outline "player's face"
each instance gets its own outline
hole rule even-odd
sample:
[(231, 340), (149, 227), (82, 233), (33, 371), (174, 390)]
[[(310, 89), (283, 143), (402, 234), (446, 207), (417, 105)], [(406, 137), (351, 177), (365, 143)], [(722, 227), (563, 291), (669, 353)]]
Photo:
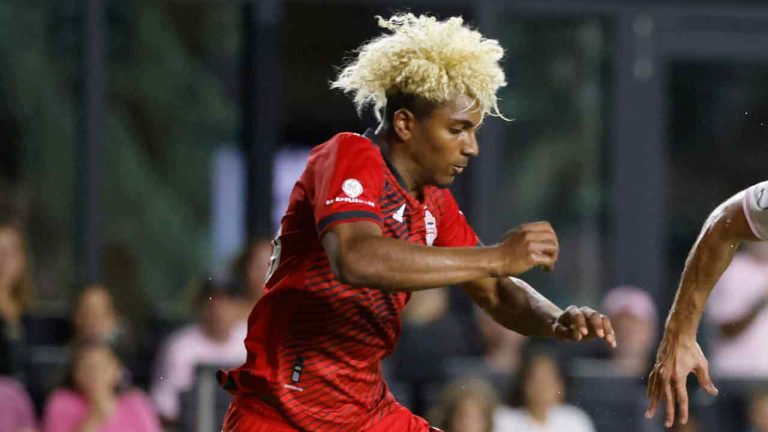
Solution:
[(479, 154), (479, 149), (476, 132), (483, 118), (483, 114), (474, 99), (467, 96), (459, 96), (453, 100), (440, 105), (432, 111), (430, 115), (416, 122), (413, 127), (409, 151), (413, 160), (420, 169), (420, 183), (441, 186), (447, 186), (452, 183), (457, 175), (461, 174), (468, 164), (470, 159)]

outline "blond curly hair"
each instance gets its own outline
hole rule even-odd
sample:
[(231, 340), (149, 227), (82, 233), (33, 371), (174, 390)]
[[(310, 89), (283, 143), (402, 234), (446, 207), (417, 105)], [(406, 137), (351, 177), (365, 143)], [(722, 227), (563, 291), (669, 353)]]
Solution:
[(391, 32), (377, 37), (358, 48), (356, 57), (343, 67), (336, 80), (331, 83), (331, 88), (336, 88), (350, 94), (359, 112), (371, 104), (379, 121), (387, 102), (387, 96), (394, 93), (415, 95), (433, 104), (441, 104), (462, 95), (473, 97), (484, 114), (502, 117), (498, 107), (497, 90), (506, 84), (504, 73), (499, 63), (505, 52), (496, 40), (484, 38), (478, 31), (468, 28), (461, 17), (453, 17), (441, 22), (433, 17), (408, 13), (395, 15), (388, 19), (377, 16), (379, 26)]

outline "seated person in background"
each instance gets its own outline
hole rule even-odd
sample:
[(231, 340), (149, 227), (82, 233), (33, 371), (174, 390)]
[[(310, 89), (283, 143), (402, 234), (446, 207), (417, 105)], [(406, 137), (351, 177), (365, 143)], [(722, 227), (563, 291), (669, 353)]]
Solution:
[(119, 360), (108, 344), (100, 340), (83, 340), (75, 344), (71, 356), (70, 370), (64, 387), (57, 390), (50, 396), (45, 408), (43, 422), (43, 432), (110, 432), (133, 431), (151, 432), (160, 431), (160, 425), (151, 403), (141, 390), (122, 390), (122, 366)]
[(505, 392), (518, 370), (522, 361), (522, 347), (528, 338), (504, 327), (478, 307), (472, 307), (472, 314), (475, 327), (480, 336), (480, 356), (456, 356), (448, 359), (446, 367), (448, 376), (455, 377), (471, 377), (484, 379), (493, 385), (494, 389), (500, 394)]
[(20, 383), (13, 379), (5, 377), (0, 377), (0, 431), (7, 432), (34, 432), (37, 427), (33, 404), (29, 396)]
[(457, 318), (449, 313), (449, 290), (444, 288), (439, 288), (414, 292), (402, 315), (403, 329), (401, 338), (393, 357), (395, 378), (399, 381), (410, 384), (412, 391), (410, 408), (417, 414), (423, 413), (430, 402), (429, 398), (433, 388), (441, 386), (446, 378), (445, 360), (468, 352), (466, 341), (469, 339)]
[(122, 322), (116, 311), (112, 297), (108, 290), (102, 285), (95, 284), (85, 286), (78, 297), (72, 318), (73, 330), (73, 337), (74, 341), (85, 340), (98, 340), (108, 343), (116, 353), (129, 367), (133, 366), (132, 362), (134, 358), (134, 342), (129, 333), (126, 325)]
[(653, 300), (647, 291), (637, 287), (625, 285), (611, 289), (603, 301), (604, 312), (610, 317), (617, 338), (620, 342), (615, 349), (611, 351), (610, 372), (623, 376), (642, 378), (653, 363), (653, 351), (657, 335), (657, 311)]
[(0, 375), (12, 375), (22, 379), (21, 372), (26, 362), (26, 355), (27, 351), (25, 343), (23, 318), (31, 304), (34, 294), (34, 288), (24, 232), (20, 223), (9, 219), (0, 221)]
[(526, 353), (512, 396), (512, 404), (515, 408), (502, 406), (497, 409), (494, 419), (494, 432), (594, 432), (595, 428), (587, 414), (579, 408), (564, 404), (565, 396), (565, 384), (560, 367), (554, 353), (535, 347)]
[(431, 423), (447, 432), (491, 432), (499, 429), (494, 429), (494, 415), (498, 402), (498, 397), (492, 386), (483, 380), (473, 379), (460, 379), (449, 384), (440, 392), (437, 405), (431, 408), (427, 417)]
[(199, 316), (198, 323), (189, 324), (174, 332), (163, 342), (157, 362), (151, 388), (151, 395), (163, 420), (171, 423), (178, 420), (180, 407), (180, 395), (194, 385), (196, 366), (203, 364), (222, 366), (235, 366), (245, 361), (246, 355), (244, 341), (247, 331), (247, 324), (239, 313), (238, 284), (217, 280), (206, 279), (196, 297), (196, 304)]
[(763, 389), (752, 394), (749, 407), (749, 420), (750, 426), (747, 432), (768, 432), (768, 389)]
[(258, 238), (251, 242), (235, 261), (234, 266), (234, 272), (239, 279), (243, 286), (243, 297), (240, 303), (240, 312), (243, 318), (247, 319), (253, 307), (264, 293), (263, 289), (271, 260), (272, 252), (272, 247), (271, 240), (266, 238)]
[(705, 318), (716, 330), (711, 346), (711, 361), (712, 371), (715, 375), (723, 377), (754, 378), (768, 378), (768, 307), (768, 242), (757, 243), (747, 242), (737, 254), (712, 291), (709, 306), (706, 310)]

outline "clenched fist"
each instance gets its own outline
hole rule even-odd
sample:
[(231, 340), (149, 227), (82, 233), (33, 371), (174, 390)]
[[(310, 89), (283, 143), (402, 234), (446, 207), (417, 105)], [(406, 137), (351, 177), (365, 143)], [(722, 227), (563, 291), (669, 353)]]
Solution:
[(553, 270), (559, 254), (559, 244), (555, 233), (551, 225), (547, 222), (535, 222), (521, 225), (507, 232), (498, 246), (502, 253), (502, 267), (499, 276), (514, 276), (525, 272), (534, 267), (539, 266), (548, 271)]

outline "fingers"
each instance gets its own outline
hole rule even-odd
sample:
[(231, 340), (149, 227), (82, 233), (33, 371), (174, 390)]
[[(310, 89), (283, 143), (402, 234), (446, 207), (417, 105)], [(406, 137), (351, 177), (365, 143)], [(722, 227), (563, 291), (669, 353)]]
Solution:
[(681, 424), (686, 424), (688, 420), (688, 409), (689, 401), (686, 386), (686, 382), (685, 378), (681, 379), (677, 379), (675, 382), (675, 389), (679, 411), (679, 420)]
[(520, 225), (520, 229), (524, 231), (537, 232), (550, 232), (554, 233), (554, 230), (550, 223), (546, 221), (538, 221), (536, 222), (527, 223)]
[(610, 319), (591, 308), (587, 307), (581, 307), (571, 306), (564, 311), (564, 316), (566, 319), (566, 324), (571, 330), (572, 334), (570, 339), (578, 341), (595, 337), (603, 339), (613, 347), (616, 347), (616, 337)]
[(603, 323), (603, 327), (605, 334), (605, 340), (610, 344), (612, 348), (617, 348), (617, 342), (614, 330), (612, 326), (611, 319), (606, 316), (602, 316)]
[(647, 409), (645, 413), (645, 418), (650, 419), (654, 417), (661, 395), (659, 394), (657, 385), (658, 379), (658, 374), (655, 368), (649, 376), (649, 379), (647, 389), (647, 396), (649, 400), (649, 404)]
[(671, 428), (674, 423), (675, 415), (675, 398), (673, 392), (672, 386), (669, 378), (664, 376), (662, 372), (662, 384), (665, 397), (665, 427)]
[(529, 258), (530, 262), (529, 268), (534, 267), (540, 267), (547, 271), (550, 271), (554, 269), (555, 262), (550, 256), (539, 254), (531, 254)]
[(700, 384), (705, 391), (712, 396), (716, 396), (719, 392), (719, 391), (714, 384), (709, 374), (708, 364), (706, 358), (700, 365), (694, 368), (694, 372)]
[(566, 309), (566, 313), (571, 314), (571, 329), (574, 334), (574, 339), (578, 341), (589, 334), (589, 328), (587, 324), (587, 320), (582, 310), (575, 306), (570, 306)]

